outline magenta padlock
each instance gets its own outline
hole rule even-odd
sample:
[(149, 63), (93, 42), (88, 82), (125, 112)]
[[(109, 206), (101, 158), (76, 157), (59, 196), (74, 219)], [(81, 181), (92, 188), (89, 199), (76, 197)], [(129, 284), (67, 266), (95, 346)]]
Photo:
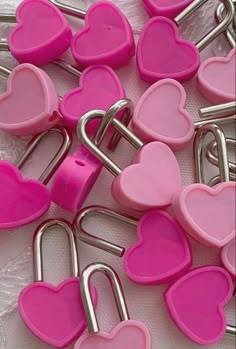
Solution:
[(145, 8), (150, 17), (159, 16), (167, 17), (171, 19), (172, 19), (178, 15), (182, 10), (190, 4), (193, 0), (179, 0), (175, 1), (169, 0), (143, 0), (143, 3)]

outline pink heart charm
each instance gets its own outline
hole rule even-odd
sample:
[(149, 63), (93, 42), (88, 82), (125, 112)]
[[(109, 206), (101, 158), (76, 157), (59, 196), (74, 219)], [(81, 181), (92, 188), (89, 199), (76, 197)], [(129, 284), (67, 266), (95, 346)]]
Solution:
[(214, 57), (206, 60), (200, 67), (198, 73), (197, 79), (198, 83), (198, 87), (202, 95), (211, 102), (215, 104), (230, 102), (236, 99), (236, 94), (235, 78), (236, 74), (236, 50), (232, 49), (227, 57)]
[(229, 301), (233, 295), (233, 283), (229, 274), (222, 268), (215, 266), (207, 266), (192, 270), (181, 278), (168, 288), (165, 294), (165, 300), (168, 311), (172, 319), (185, 336), (194, 342), (201, 345), (211, 345), (216, 343), (225, 335), (226, 327), (226, 319), (224, 313), (223, 308)]
[(14, 68), (8, 79), (7, 93), (0, 95), (0, 129), (12, 134), (22, 136), (40, 133), (54, 126), (60, 120), (59, 111), (59, 97), (55, 88), (51, 80), (44, 71), (30, 64), (22, 64)]
[(55, 6), (46, 0), (24, 0), (18, 7), (16, 13), (16, 17), (18, 24), (11, 32), (8, 39), (9, 48), (13, 56), (21, 63), (31, 63), (35, 65), (44, 65), (54, 60), (63, 53), (70, 47), (72, 39), (72, 32), (65, 18), (56, 6)]
[(193, 77), (199, 68), (200, 62), (199, 52), (193, 43), (189, 41), (180, 38), (177, 27), (172, 20), (164, 17), (154, 17), (147, 22), (142, 32), (138, 43), (137, 52), (137, 64), (140, 75), (142, 79), (148, 82), (153, 83), (161, 79), (168, 78), (172, 78), (181, 82), (187, 81)]
[(166, 145), (160, 142), (153, 142), (145, 145), (140, 149), (133, 161), (134, 164), (124, 169), (121, 174), (114, 179), (112, 186), (112, 193), (117, 202), (123, 206), (135, 210), (143, 211), (155, 208), (163, 208), (170, 205), (174, 196), (181, 189), (181, 178), (178, 163), (171, 149)]
[[(83, 72), (80, 78), (80, 87), (71, 91), (65, 95), (61, 103), (60, 110), (63, 116), (64, 123), (71, 129), (75, 131), (77, 126), (78, 121), (81, 117), (83, 115), (89, 111), (97, 109), (98, 110), (107, 110), (117, 101), (126, 97), (124, 89), (117, 75), (110, 67), (102, 65), (92, 66), (86, 69)], [(96, 120), (88, 124), (88, 132), (95, 133), (99, 124)]]
[(174, 80), (170, 79), (165, 79), (155, 83), (145, 92), (139, 101), (135, 109), (131, 125), (134, 132), (145, 144), (152, 141), (159, 141), (165, 143), (174, 151), (183, 149), (192, 139), (194, 131), (194, 121), (184, 108), (186, 101), (186, 94), (184, 89), (181, 84)]
[(153, 210), (144, 215), (140, 220), (138, 226), (138, 242), (127, 250), (125, 257), (125, 269), (127, 274), (131, 280), (137, 283), (145, 285), (154, 285), (168, 282), (178, 277), (188, 270), (192, 263), (191, 247), (186, 237), (185, 233), (175, 220), (166, 212), (158, 210)]
[(133, 31), (128, 21), (119, 8), (109, 1), (99, 1), (90, 7), (86, 14), (85, 21), (85, 28), (76, 34), (72, 42), (72, 53), (79, 66), (82, 68), (96, 64), (105, 64), (113, 68), (117, 68), (128, 63), (135, 53), (135, 47)]
[(0, 161), (0, 229), (9, 229), (19, 227), (27, 224), (36, 220), (44, 214), (48, 209), (50, 205), (50, 194), (45, 186), (37, 181), (29, 179), (23, 179), (20, 171), (8, 162)]
[(175, 18), (180, 12), (192, 2), (192, 0), (143, 0), (143, 2), (148, 14), (152, 17), (156, 16), (160, 16), (167, 17), (171, 19)]
[(233, 240), (223, 247), (221, 251), (221, 261), (224, 266), (231, 274), (235, 279), (236, 277), (236, 239), (233, 239)]
[(98, 332), (97, 334), (91, 335), (87, 333), (82, 336), (76, 343), (74, 349), (124, 349), (128, 348), (137, 349), (151, 349), (151, 339), (150, 334), (146, 327), (142, 323), (132, 320), (124, 321), (114, 328), (112, 332), (108, 333), (102, 332)]
[[(44, 342), (57, 348), (64, 348), (70, 344), (82, 334), (87, 327), (85, 315), (80, 292), (80, 282), (79, 278), (70, 278), (63, 282), (57, 287), (45, 282), (37, 282), (25, 288), (19, 296), (18, 305), (21, 317), (26, 325), (32, 333)], [(94, 288), (92, 290), (92, 295), (96, 305), (97, 300), (97, 294)]]
[(235, 215), (236, 209), (235, 205), (236, 189), (236, 182), (225, 182), (211, 188), (206, 185), (200, 184), (195, 184), (185, 187), (175, 198), (173, 202), (173, 206), (175, 213), (177, 219), (189, 235), (202, 244), (209, 246), (222, 247), (235, 237)]

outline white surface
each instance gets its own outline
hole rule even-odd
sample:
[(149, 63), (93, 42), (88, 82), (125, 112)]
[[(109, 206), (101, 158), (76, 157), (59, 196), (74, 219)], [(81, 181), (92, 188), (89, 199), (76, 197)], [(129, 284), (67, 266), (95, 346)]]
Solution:
[[(32, 274), (32, 267), (30, 249), (33, 232), (38, 222), (14, 231), (5, 231), (0, 233), (0, 349), (43, 349), (50, 348), (42, 343), (29, 332), (22, 322), (16, 308), (16, 300), (20, 290), (24, 285), (28, 284)], [(108, 263), (116, 269), (121, 278), (130, 312), (132, 318), (144, 322), (152, 333), (153, 342), (152, 349), (189, 349), (200, 348), (186, 339), (173, 324), (167, 315), (162, 296), (165, 286), (145, 287), (138, 286), (130, 282), (124, 273), (122, 260), (80, 243), (79, 255), (81, 270), (89, 263), (99, 261)], [(68, 256), (66, 252), (66, 238), (61, 234), (55, 232), (46, 237), (44, 241), (44, 267), (47, 280), (57, 283), (69, 274)], [(95, 218), (90, 220), (87, 226), (90, 232), (107, 238), (124, 246), (128, 246), (136, 240), (135, 231), (124, 225), (120, 225), (110, 220), (105, 222), (101, 219)], [(98, 315), (101, 327), (108, 330), (114, 326), (118, 321), (110, 291), (101, 276), (93, 278), (99, 293)], [(219, 3), (215, 1), (209, 1), (207, 5), (181, 27), (184, 37), (195, 38), (201, 34), (198, 30), (205, 31), (214, 23), (213, 8)], [(139, 80), (134, 59), (129, 65), (117, 71), (129, 96), (135, 103), (148, 86)], [(116, 207), (111, 197), (109, 189), (113, 177), (104, 169), (85, 205), (102, 205), (110, 207)], [(140, 0), (114, 0), (124, 11), (134, 27), (136, 38), (147, 18)], [(25, 145), (27, 139), (21, 139), (0, 133), (0, 158), (13, 161)], [(199, 107), (209, 105), (196, 90), (196, 84), (194, 80), (183, 85), (187, 92), (187, 109), (196, 120)], [(218, 250), (202, 247), (192, 240), (194, 265), (218, 264)], [(183, 185), (193, 183), (193, 169), (192, 146), (177, 154), (182, 173)], [(28, 176), (36, 177), (39, 170), (49, 159), (48, 148), (45, 143), (32, 158), (24, 169), (24, 173)], [(76, 86), (77, 81), (58, 69), (47, 67), (61, 94)], [(123, 141), (114, 155), (114, 159), (122, 166), (129, 164), (134, 151)], [(223, 35), (207, 49), (203, 51), (201, 55), (203, 59), (208, 56), (227, 52), (228, 48)], [(71, 221), (74, 217), (52, 204), (48, 213), (41, 221), (49, 217), (63, 217)], [(221, 342), (210, 348), (219, 349), (233, 349), (235, 341), (232, 337), (226, 336)], [(8, 9), (20, 2), (20, 0), (1, 0), (0, 9)], [(65, 0), (65, 3), (70, 3), (82, 8), (87, 8), (92, 1)], [(9, 54), (0, 53), (0, 63), (10, 66), (14, 63)], [(234, 324), (234, 307), (233, 300), (227, 308), (229, 322)], [(8, 27), (0, 23), (0, 37), (4, 37), (8, 31)], [(79, 20), (72, 19), (75, 30), (81, 27), (83, 23)], [(0, 83), (0, 91), (4, 91), (6, 80), (2, 79)], [(53, 151), (57, 140), (52, 139), (49, 144)]]

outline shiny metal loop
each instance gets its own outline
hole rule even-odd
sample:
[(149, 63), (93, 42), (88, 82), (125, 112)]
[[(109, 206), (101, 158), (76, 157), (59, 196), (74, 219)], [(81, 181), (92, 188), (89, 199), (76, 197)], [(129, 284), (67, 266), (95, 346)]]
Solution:
[[(200, 52), (202, 50), (212, 42), (217, 36), (226, 30), (232, 21), (233, 20), (234, 12), (234, 6), (231, 0), (221, 0), (222, 4), (223, 3), (226, 10), (226, 14), (223, 20), (215, 27), (196, 43), (196, 46)], [(177, 25), (179, 25), (187, 18), (209, 0), (193, 0), (193, 2), (182, 11), (179, 15), (175, 17), (174, 21), (175, 21)]]
[(195, 121), (194, 123), (195, 127), (195, 131), (196, 131), (201, 127), (205, 125), (212, 124), (221, 125), (225, 125), (233, 123), (235, 123), (236, 119), (236, 115), (232, 115), (228, 116), (219, 116), (211, 118), (207, 117), (201, 119), (203, 120)]
[[(212, 179), (211, 178), (207, 184), (208, 186), (212, 187), (217, 184), (221, 183), (220, 177), (218, 174), (216, 177), (215, 175)], [(234, 181), (235, 183), (236, 179), (236, 174), (234, 174), (230, 172), (230, 181)]]
[[(103, 162), (104, 166), (115, 176), (118, 176), (122, 171), (119, 166), (118, 166), (100, 149), (96, 145), (89, 137), (86, 132), (86, 126), (91, 120), (95, 120), (97, 118), (101, 119), (105, 116), (105, 112), (101, 110), (93, 110), (83, 115), (80, 119), (77, 125), (77, 135), (79, 139), (99, 160)], [(134, 135), (131, 131), (118, 120), (115, 117), (112, 121), (112, 125), (123, 135), (123, 137), (137, 149), (141, 148), (144, 144), (140, 140), (139, 138)]]
[(54, 5), (64, 13), (71, 16), (77, 17), (83, 19), (84, 19), (86, 15), (86, 11), (70, 6), (65, 4), (60, 1), (56, 0), (47, 0), (50, 2)]
[(212, 117), (210, 116), (218, 117), (222, 117), (236, 114), (236, 101), (232, 101), (232, 102), (225, 103), (208, 107), (201, 108), (199, 111), (199, 116), (205, 118)]
[(119, 315), (121, 321), (127, 321), (130, 319), (128, 310), (123, 291), (122, 286), (117, 273), (109, 266), (105, 264), (101, 263), (94, 263), (85, 268), (81, 275), (80, 282), (81, 295), (87, 320), (89, 334), (93, 334), (98, 333), (100, 330), (92, 299), (90, 291), (90, 284), (91, 278), (94, 274), (99, 272), (104, 274), (108, 279), (114, 295)]
[(97, 214), (114, 219), (119, 221), (136, 227), (138, 223), (138, 219), (129, 215), (121, 213), (117, 211), (100, 206), (91, 206), (83, 209), (77, 214), (74, 220), (73, 226), (75, 231), (78, 235), (79, 240), (84, 242), (95, 247), (120, 257), (124, 256), (125, 249), (118, 245), (109, 242), (109, 241), (99, 238), (96, 236), (91, 234), (83, 228), (83, 223), (85, 219), (92, 215)]
[[(133, 103), (131, 100), (127, 99), (122, 99), (113, 104), (106, 112), (105, 116), (102, 120), (96, 134), (94, 141), (96, 145), (99, 145), (103, 141), (108, 129), (111, 125), (113, 120), (120, 112), (124, 111), (124, 114), (121, 120), (122, 124), (126, 126), (128, 126), (129, 123), (132, 117), (134, 109)], [(114, 151), (114, 150), (119, 142), (121, 137), (120, 133), (116, 130), (113, 134), (108, 146), (108, 149)]]
[(42, 237), (49, 229), (57, 227), (61, 228), (67, 235), (68, 237), (70, 247), (71, 265), (72, 276), (79, 277), (79, 269), (78, 252), (76, 242), (76, 238), (74, 234), (73, 229), (69, 222), (65, 220), (61, 219), (50, 219), (40, 224), (36, 230), (34, 235), (33, 246), (34, 271), (34, 281), (44, 281), (43, 270), (42, 244)]
[[(234, 48), (236, 47), (236, 1), (234, 0), (232, 0), (232, 2), (234, 6), (234, 17), (232, 23), (227, 29), (225, 32), (226, 37), (231, 47)], [(222, 22), (225, 16), (225, 7), (223, 3), (222, 3), (218, 6), (217, 6), (215, 14), (216, 20), (218, 23)]]
[[(219, 165), (219, 161), (217, 151), (217, 145), (215, 140), (213, 140), (207, 145), (205, 151), (205, 155), (208, 161), (212, 164), (218, 167)], [(235, 155), (236, 147), (236, 140), (231, 138), (226, 138), (226, 140), (227, 148), (231, 147), (234, 149), (234, 153)], [(236, 174), (236, 163), (234, 163), (231, 161), (229, 161), (229, 167), (230, 173)]]
[(229, 172), (228, 157), (226, 141), (224, 133), (222, 129), (218, 126), (214, 124), (203, 125), (195, 134), (193, 146), (194, 150), (194, 156), (196, 176), (196, 182), (205, 184), (204, 175), (203, 163), (204, 147), (204, 140), (205, 136), (209, 133), (213, 134), (217, 144), (217, 148), (219, 156), (219, 170), (220, 178), (221, 182), (226, 182), (230, 180)]
[(72, 136), (70, 132), (65, 128), (61, 126), (56, 126), (44, 132), (33, 137), (27, 145), (25, 149), (21, 155), (17, 159), (14, 164), (20, 170), (27, 160), (34, 151), (45, 138), (54, 134), (59, 134), (62, 138), (62, 142), (59, 149), (39, 178), (38, 181), (46, 185), (50, 180), (56, 171), (67, 155), (69, 151), (72, 144)]

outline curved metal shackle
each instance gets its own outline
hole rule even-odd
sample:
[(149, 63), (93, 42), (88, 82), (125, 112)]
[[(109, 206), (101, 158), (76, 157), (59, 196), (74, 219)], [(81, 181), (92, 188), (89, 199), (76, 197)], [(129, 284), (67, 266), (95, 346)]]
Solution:
[(34, 281), (44, 281), (43, 270), (42, 244), (42, 238), (45, 233), (50, 229), (56, 227), (63, 229), (68, 237), (70, 247), (70, 251), (72, 271), (72, 275), (75, 277), (79, 277), (79, 267), (78, 252), (76, 242), (76, 238), (72, 227), (70, 223), (65, 220), (61, 219), (50, 219), (40, 224), (36, 230), (34, 235), (33, 244), (33, 249), (34, 271)]
[[(206, 147), (205, 151), (205, 155), (208, 161), (212, 164), (218, 167), (219, 165), (219, 160), (217, 150), (217, 145), (216, 140), (212, 140)], [(228, 148), (230, 147), (234, 148), (234, 153), (235, 155), (236, 147), (236, 140), (232, 138), (226, 138), (227, 149)], [(230, 173), (236, 174), (236, 163), (229, 161), (229, 169)]]
[(44, 139), (53, 134), (59, 134), (62, 138), (62, 142), (57, 152), (48, 165), (39, 178), (38, 181), (46, 185), (50, 180), (56, 171), (67, 155), (70, 149), (72, 142), (72, 136), (70, 132), (65, 128), (61, 126), (56, 126), (44, 132), (33, 137), (27, 145), (25, 149), (22, 153), (17, 159), (14, 164), (20, 170), (27, 160), (34, 151)]
[(106, 264), (100, 263), (95, 263), (86, 267), (82, 273), (80, 279), (80, 284), (81, 294), (87, 321), (89, 334), (93, 334), (98, 333), (100, 330), (92, 299), (90, 292), (90, 285), (91, 277), (96, 273), (103, 273), (108, 279), (112, 289), (115, 299), (119, 315), (121, 321), (127, 321), (130, 319), (128, 310), (123, 291), (122, 286), (117, 273), (111, 267)]
[[(215, 176), (209, 180), (210, 181), (206, 184), (211, 187), (212, 187), (217, 184), (221, 183), (220, 177), (221, 176), (217, 175)], [(236, 174), (230, 172), (230, 181), (236, 181)]]
[(204, 175), (203, 163), (204, 147), (204, 141), (205, 137), (208, 133), (212, 133), (217, 143), (217, 147), (219, 159), (219, 166), (220, 182), (226, 182), (230, 180), (229, 171), (228, 157), (226, 141), (224, 133), (222, 129), (218, 126), (214, 124), (208, 124), (203, 126), (197, 131), (195, 135), (193, 144), (194, 152), (194, 158), (195, 164), (196, 178), (197, 182), (205, 184)]
[(117, 256), (121, 257), (125, 254), (125, 249), (118, 245), (109, 242), (109, 241), (99, 238), (95, 235), (91, 234), (83, 228), (83, 223), (85, 219), (92, 215), (97, 214), (114, 219), (119, 221), (136, 227), (138, 223), (138, 219), (129, 215), (104, 207), (100, 206), (90, 206), (81, 210), (76, 216), (73, 224), (74, 230), (78, 235), (79, 240), (84, 242), (95, 247)]
[[(95, 143), (91, 140), (87, 134), (86, 129), (87, 124), (92, 120), (105, 118), (106, 112), (101, 110), (93, 110), (83, 115), (80, 119), (77, 125), (77, 135), (79, 139), (99, 160), (103, 162), (104, 165), (114, 176), (118, 176), (122, 172), (121, 168), (114, 163)], [(141, 148), (145, 144), (136, 136), (124, 125), (118, 119), (114, 118), (111, 123), (123, 136), (130, 143), (137, 149)]]
[[(226, 31), (231, 22), (232, 22), (234, 14), (234, 6), (231, 0), (221, 0), (222, 4), (223, 3), (226, 10), (226, 14), (223, 20), (215, 27), (207, 33), (204, 37), (200, 39), (200, 41), (196, 43), (196, 46), (200, 52), (202, 50), (207, 46), (219, 35), (223, 32)], [(184, 9), (178, 16), (176, 16), (174, 20), (177, 25), (179, 25), (187, 18), (191, 15), (204, 4), (210, 0), (193, 0), (191, 4)]]
[[(225, 32), (226, 37), (231, 47), (234, 48), (236, 47), (236, 7), (236, 1), (234, 0), (232, 0), (232, 2), (234, 6), (234, 17), (232, 23), (232, 28), (228, 27), (226, 31)], [(222, 3), (217, 6), (215, 14), (216, 20), (218, 23), (222, 22), (225, 16), (225, 7), (223, 3)]]

